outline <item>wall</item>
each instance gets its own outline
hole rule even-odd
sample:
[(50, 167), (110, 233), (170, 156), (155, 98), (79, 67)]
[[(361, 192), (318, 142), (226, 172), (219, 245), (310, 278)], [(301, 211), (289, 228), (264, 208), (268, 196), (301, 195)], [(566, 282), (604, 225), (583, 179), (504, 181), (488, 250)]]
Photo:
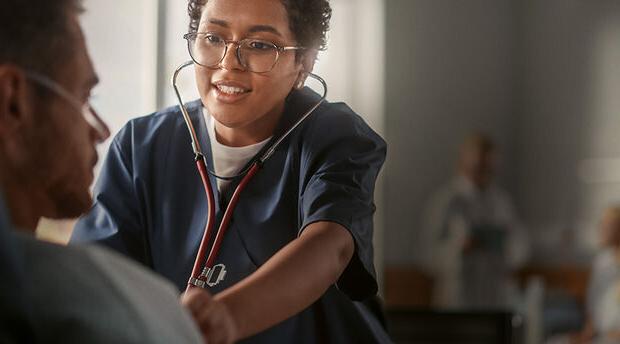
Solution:
[(432, 190), (450, 177), (459, 140), (471, 129), (485, 129), (498, 139), (502, 156), (500, 182), (513, 193), (518, 211), (530, 231), (534, 246), (534, 260), (545, 263), (585, 263), (595, 246), (597, 222), (604, 206), (620, 202), (620, 66), (620, 2), (614, 0), (592, 1), (571, 0), (475, 1), (387, 0), (386, 13), (386, 131), (391, 150), (386, 171), (386, 258), (387, 264), (420, 263), (423, 247), (421, 227), (424, 204)]
[(507, 0), (481, 0), (461, 1), (439, 0), (386, 0), (386, 133), (389, 144), (388, 161), (385, 172), (385, 239), (387, 264), (421, 262), (423, 247), (421, 228), (423, 210), (427, 199), (436, 187), (447, 181), (453, 174), (457, 145), (469, 131), (476, 129), (484, 130), (496, 137), (503, 156), (501, 178), (507, 187), (512, 188), (514, 163), (511, 159), (514, 148), (514, 134), (512, 129), (514, 120), (514, 26), (512, 2)]
[(620, 170), (617, 165), (620, 154), (620, 101), (620, 2), (613, 0), (602, 1), (550, 0), (543, 1), (529, 0), (520, 2), (519, 76), (518, 147), (516, 154), (517, 180), (516, 196), (523, 215), (528, 222), (538, 247), (536, 260), (548, 261), (583, 260), (584, 252), (593, 249), (596, 224), (602, 210), (608, 203), (620, 201)]
[[(90, 54), (101, 82), (93, 91), (92, 104), (109, 126), (114, 135), (130, 118), (155, 111), (157, 107), (157, 30), (158, 21), (157, 12), (157, 2), (149, 0), (127, 1), (112, 1), (93, 0), (85, 2), (86, 12), (82, 15), (81, 20)], [(45, 219), (40, 222), (36, 232), (40, 238), (63, 243), (69, 239), (74, 221), (54, 221)], [(110, 140), (98, 146), (99, 157), (104, 157), (110, 144)], [(100, 159), (96, 172), (104, 159)]]
[(111, 125), (111, 129), (118, 130), (129, 118), (156, 110), (156, 97), (155, 86), (157, 78), (157, 57), (155, 53), (157, 48), (157, 5), (155, 1), (140, 0), (128, 2), (115, 1), (113, 7), (106, 1), (88, 1), (85, 5), (87, 10), (81, 18), (90, 53), (101, 80), (100, 85), (96, 88), (94, 101), (104, 119)]

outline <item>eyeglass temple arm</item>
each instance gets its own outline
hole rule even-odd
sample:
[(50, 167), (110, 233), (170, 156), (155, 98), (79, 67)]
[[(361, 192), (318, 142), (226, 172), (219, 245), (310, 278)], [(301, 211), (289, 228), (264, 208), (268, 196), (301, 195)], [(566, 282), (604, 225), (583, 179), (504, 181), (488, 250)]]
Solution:
[(284, 47), (280, 47), (278, 48), (282, 51), (297, 50), (303, 50), (307, 49), (304, 47), (290, 46), (286, 46)]
[(190, 66), (194, 64), (193, 60), (189, 60), (177, 67), (172, 77), (171, 82), (180, 108), (185, 122), (191, 138), (191, 142), (193, 151), (196, 156), (202, 156), (203, 154), (200, 144), (198, 140), (196, 132), (186, 107), (185, 106), (183, 101), (179, 90), (177, 84), (177, 79), (180, 72), (185, 68)]

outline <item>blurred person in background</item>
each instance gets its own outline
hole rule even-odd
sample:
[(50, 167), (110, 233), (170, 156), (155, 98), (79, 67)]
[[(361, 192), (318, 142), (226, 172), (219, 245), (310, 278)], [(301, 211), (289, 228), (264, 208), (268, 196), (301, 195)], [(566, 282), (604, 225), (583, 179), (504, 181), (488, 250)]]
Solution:
[(461, 146), (456, 177), (434, 194), (428, 206), (426, 234), (431, 242), (430, 265), (434, 278), (433, 304), (441, 308), (472, 310), (481, 309), (508, 310), (513, 308), (517, 302), (517, 289), (511, 278), (513, 271), (525, 261), (529, 251), (526, 232), (519, 222), (510, 198), (506, 192), (494, 184), (496, 165), (496, 153), (495, 144), (487, 135), (476, 133), (466, 138)]
[(0, 189), (7, 206), (0, 200), (0, 321), (0, 342), (43, 343), (197, 343), (204, 342), (189, 313), (180, 306), (177, 291), (169, 283), (135, 263), (103, 248), (91, 247), (68, 247), (38, 241), (34, 237), (34, 231), (41, 217), (58, 218), (76, 217), (88, 210), (92, 203), (89, 187), (93, 179), (93, 168), (97, 160), (95, 146), (109, 136), (108, 129), (89, 104), (90, 94), (98, 79), (89, 57), (78, 17), (83, 10), (79, 0), (1, 0), (0, 5), (0, 164)]
[(600, 250), (596, 255), (592, 265), (592, 270), (589, 283), (586, 304), (586, 323), (581, 333), (573, 338), (573, 343), (620, 343), (620, 206), (612, 206), (605, 210), (600, 224), (599, 235)]

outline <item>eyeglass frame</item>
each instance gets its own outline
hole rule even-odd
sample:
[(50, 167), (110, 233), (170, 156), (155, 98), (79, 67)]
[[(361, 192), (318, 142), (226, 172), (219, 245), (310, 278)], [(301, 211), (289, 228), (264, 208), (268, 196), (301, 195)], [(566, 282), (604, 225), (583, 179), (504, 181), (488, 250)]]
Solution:
[[(280, 46), (268, 40), (247, 38), (236, 41), (223, 39), (222, 37), (211, 32), (190, 32), (183, 35), (183, 39), (187, 40), (189, 54), (192, 60), (199, 65), (208, 68), (215, 68), (222, 63), (228, 52), (228, 48), (230, 44), (234, 44), (236, 47), (235, 55), (240, 65), (247, 71), (260, 74), (272, 71), (279, 59), (280, 54), (288, 51), (308, 49), (306, 47), (296, 46)], [(272, 65), (267, 71), (258, 72), (250, 70), (243, 62), (240, 55), (240, 46), (247, 41), (258, 41), (272, 45), (275, 48), (276, 56)], [(205, 65), (197, 61), (197, 59), (192, 55), (191, 40), (196, 40), (197, 35), (206, 35), (210, 34), (222, 38), (224, 45), (224, 51), (218, 62), (210, 66)]]
[(39, 85), (44, 87), (69, 103), (76, 111), (80, 112), (87, 123), (97, 131), (102, 140), (110, 136), (110, 132), (106, 125), (93, 108), (89, 100), (84, 104), (61, 85), (50, 78), (39, 73), (26, 70), (25, 75), (29, 80), (33, 81)]

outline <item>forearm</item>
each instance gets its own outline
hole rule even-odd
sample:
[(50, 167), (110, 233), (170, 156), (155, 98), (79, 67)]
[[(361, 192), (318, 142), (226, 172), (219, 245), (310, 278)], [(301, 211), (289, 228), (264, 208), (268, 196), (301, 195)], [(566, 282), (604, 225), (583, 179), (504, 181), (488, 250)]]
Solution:
[(266, 329), (298, 313), (310, 305), (322, 295), (328, 287), (335, 283), (349, 262), (354, 252), (354, 244), (350, 233), (342, 226), (329, 222), (318, 222), (308, 226), (300, 236), (279, 251), (253, 274), (237, 284), (215, 296), (216, 300), (223, 302), (230, 310), (237, 326), (239, 339), (247, 337)]

